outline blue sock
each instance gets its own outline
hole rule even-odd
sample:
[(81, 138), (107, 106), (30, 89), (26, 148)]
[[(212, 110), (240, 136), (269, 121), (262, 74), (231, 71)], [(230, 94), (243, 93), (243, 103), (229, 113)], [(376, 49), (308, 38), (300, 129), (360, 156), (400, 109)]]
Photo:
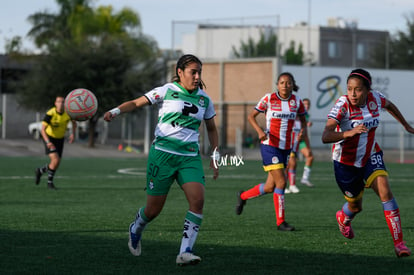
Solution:
[(343, 206), (342, 208), (343, 212), (350, 218), (352, 218), (357, 214), (355, 213), (350, 210), (349, 210), (348, 206), (348, 202), (346, 202)]

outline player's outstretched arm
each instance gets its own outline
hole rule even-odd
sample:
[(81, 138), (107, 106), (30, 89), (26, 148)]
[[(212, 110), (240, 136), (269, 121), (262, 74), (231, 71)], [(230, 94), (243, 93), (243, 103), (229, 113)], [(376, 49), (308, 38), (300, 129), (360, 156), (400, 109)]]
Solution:
[(407, 132), (414, 134), (414, 128), (409, 125), (409, 124), (404, 117), (395, 104), (394, 104), (389, 100), (388, 99), (385, 105), (386, 110), (398, 121), (403, 125)]
[(104, 114), (104, 120), (109, 122), (110, 121), (115, 117), (121, 114), (121, 113), (125, 113), (130, 112), (136, 109), (144, 106), (149, 104), (150, 103), (147, 98), (148, 97), (142, 96), (134, 100), (128, 101), (123, 103), (117, 107), (112, 109)]

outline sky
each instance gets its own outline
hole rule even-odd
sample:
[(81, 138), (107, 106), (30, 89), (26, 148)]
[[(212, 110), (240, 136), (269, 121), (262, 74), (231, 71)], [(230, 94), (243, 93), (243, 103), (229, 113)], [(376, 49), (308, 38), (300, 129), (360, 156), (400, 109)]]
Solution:
[[(162, 49), (169, 49), (176, 43), (173, 37), (177, 38), (181, 32), (188, 32), (189, 22), (228, 23), (244, 23), (255, 22), (261, 18), (259, 23), (278, 25), (284, 27), (293, 25), (300, 22), (306, 22), (313, 26), (317, 25), (326, 26), (329, 17), (340, 18), (350, 21), (356, 21), (359, 29), (387, 31), (394, 35), (397, 31), (407, 32), (406, 17), (413, 18), (414, 10), (414, 0), (282, 0), (211, 0), (205, 1), (191, 0), (93, 0), (92, 5), (96, 7), (103, 5), (112, 5), (116, 12), (125, 7), (131, 8), (140, 15), (143, 33), (152, 37), (158, 42), (158, 46)], [(0, 0), (0, 54), (4, 54), (5, 42), (15, 36), (21, 36), (23, 40), (23, 49), (35, 50), (32, 40), (28, 38), (27, 34), (31, 27), (27, 19), (29, 15), (39, 12), (57, 13), (58, 7), (56, 0)]]

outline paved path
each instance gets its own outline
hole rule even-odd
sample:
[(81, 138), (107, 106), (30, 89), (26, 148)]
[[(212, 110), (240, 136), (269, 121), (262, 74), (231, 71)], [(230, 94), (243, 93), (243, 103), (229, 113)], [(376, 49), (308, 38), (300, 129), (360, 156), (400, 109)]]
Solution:
[[(115, 157), (119, 157), (123, 158), (144, 156), (144, 154), (140, 154), (135, 152), (127, 152), (118, 150), (117, 146), (113, 145), (104, 145), (98, 144), (93, 148), (89, 148), (85, 142), (77, 142), (70, 144), (65, 142), (63, 156), (66, 157), (109, 157), (107, 158)], [(0, 139), (0, 156), (44, 156), (44, 146), (40, 140), (26, 139)]]

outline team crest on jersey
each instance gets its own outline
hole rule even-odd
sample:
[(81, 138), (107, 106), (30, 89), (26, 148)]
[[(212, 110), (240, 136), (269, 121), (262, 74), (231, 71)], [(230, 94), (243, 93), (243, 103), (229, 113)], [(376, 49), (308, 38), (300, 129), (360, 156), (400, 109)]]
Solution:
[(374, 101), (371, 101), (368, 106), (371, 111), (372, 111), (376, 110), (378, 106), (377, 105)]
[(205, 103), (205, 101), (204, 97), (201, 96), (199, 100), (199, 102), (198, 102), (201, 107), (204, 107)]
[(297, 112), (297, 108), (298, 108), (296, 100), (292, 99), (289, 101), (289, 109), (290, 111), (295, 113)]
[(275, 157), (272, 157), (272, 163), (277, 164), (275, 163), (279, 163), (279, 160), (277, 156), (273, 156)]

